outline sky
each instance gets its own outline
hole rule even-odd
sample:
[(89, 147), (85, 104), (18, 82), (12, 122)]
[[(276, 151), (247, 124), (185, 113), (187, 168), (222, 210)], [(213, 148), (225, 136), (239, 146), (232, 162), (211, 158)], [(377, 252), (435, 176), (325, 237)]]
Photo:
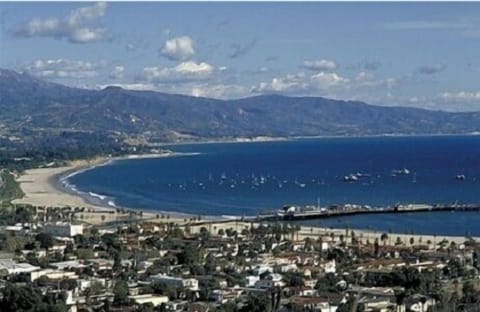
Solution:
[(125, 2), (0, 2), (0, 67), (28, 73), (41, 78), (75, 87), (100, 89), (112, 84), (129, 89), (149, 90), (225, 99), (239, 98), (264, 94), (281, 94), (291, 96), (320, 96), (345, 100), (357, 100), (377, 105), (422, 107), (427, 109), (457, 111), (480, 111), (480, 3), (324, 3), (248, 2), (242, 3)]

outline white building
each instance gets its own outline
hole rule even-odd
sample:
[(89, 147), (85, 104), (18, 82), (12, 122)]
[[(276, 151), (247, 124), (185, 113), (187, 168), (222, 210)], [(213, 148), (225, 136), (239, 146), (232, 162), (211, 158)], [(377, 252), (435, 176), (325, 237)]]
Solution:
[(83, 234), (83, 225), (81, 224), (73, 224), (66, 222), (57, 222), (55, 223), (49, 223), (44, 226), (43, 231), (45, 233), (46, 233), (50, 234), (54, 236), (65, 237), (72, 237), (76, 235), (80, 235)]
[(282, 275), (280, 274), (274, 273), (269, 276), (269, 277), (265, 279), (261, 279), (255, 282), (255, 288), (264, 289), (275, 287), (282, 287), (286, 284), (282, 281)]
[(169, 300), (168, 296), (164, 296), (148, 294), (147, 294), (142, 295), (130, 296), (128, 297), (136, 302), (135, 303), (139, 304), (139, 305), (147, 303), (151, 303), (155, 306), (161, 305), (163, 303), (167, 303)]
[(0, 271), (3, 270), (7, 271), (9, 275), (10, 274), (28, 273), (40, 270), (40, 267), (29, 265), (31, 264), (25, 263), (19, 263), (11, 259), (0, 259)]
[(159, 274), (150, 277), (153, 282), (160, 282), (172, 287), (178, 288), (182, 288), (182, 287), (187, 289), (194, 290), (194, 291), (199, 289), (198, 282), (198, 280), (194, 278), (187, 278), (175, 277)]
[(62, 271), (50, 269), (43, 269), (43, 270), (32, 272), (30, 274), (30, 279), (32, 282), (39, 278), (43, 276), (47, 277), (50, 280), (56, 280), (71, 279), (78, 280), (78, 275), (74, 272), (66, 271)]

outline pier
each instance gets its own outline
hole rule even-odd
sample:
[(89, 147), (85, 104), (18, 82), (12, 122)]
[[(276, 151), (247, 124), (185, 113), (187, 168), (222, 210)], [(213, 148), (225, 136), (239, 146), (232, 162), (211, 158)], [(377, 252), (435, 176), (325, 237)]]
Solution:
[(437, 204), (433, 205), (423, 204), (411, 204), (407, 205), (399, 205), (392, 207), (379, 207), (357, 206), (352, 205), (336, 206), (320, 209), (306, 210), (299, 207), (290, 206), (271, 213), (262, 213), (258, 215), (257, 220), (262, 221), (275, 221), (296, 220), (319, 219), (364, 214), (386, 214), (426, 212), (453, 211), (471, 211), (473, 212), (480, 211), (480, 204)]

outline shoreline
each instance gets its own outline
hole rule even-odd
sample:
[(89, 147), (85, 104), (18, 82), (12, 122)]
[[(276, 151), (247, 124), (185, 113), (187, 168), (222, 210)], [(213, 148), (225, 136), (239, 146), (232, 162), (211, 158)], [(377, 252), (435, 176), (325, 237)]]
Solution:
[[(106, 205), (99, 197), (96, 201), (90, 192), (82, 192), (68, 186), (66, 180), (74, 175), (103, 166), (111, 164), (116, 161), (159, 158), (168, 157), (191, 156), (197, 155), (200, 153), (185, 153), (165, 152), (167, 153), (145, 154), (133, 154), (116, 157), (98, 157), (86, 160), (77, 160), (69, 162), (66, 166), (37, 168), (29, 169), (20, 175), (16, 180), (24, 193), (23, 197), (12, 201), (13, 204), (25, 204), (42, 207), (73, 207), (84, 208), (84, 212), (79, 213), (84, 221), (94, 224), (112, 221), (118, 221), (128, 216), (130, 212), (141, 213), (143, 219), (155, 219), (159, 215), (168, 215), (170, 220), (178, 222), (198, 216), (196, 215), (177, 212), (151, 210), (138, 208)], [(213, 216), (207, 220), (222, 220)], [(104, 195), (94, 194), (100, 197)]]
[(387, 133), (381, 134), (357, 135), (329, 135), (307, 136), (280, 136), (276, 137), (272, 136), (240, 137), (234, 138), (228, 138), (217, 140), (184, 141), (176, 142), (166, 142), (156, 143), (155, 146), (174, 146), (189, 145), (212, 144), (225, 144), (248, 143), (264, 143), (279, 142), (292, 141), (307, 140), (330, 139), (358, 139), (381, 138), (412, 138), (416, 137), (421, 138), (437, 137), (474, 136), (480, 136), (480, 132), (478, 133), (462, 133), (454, 134), (456, 133), (422, 134), (391, 134)]
[[(31, 204), (36, 206), (65, 207), (82, 207), (87, 208), (85, 212), (80, 213), (82, 221), (92, 224), (102, 224), (108, 222), (123, 221), (127, 220), (130, 212), (142, 213), (141, 219), (156, 222), (174, 222), (182, 225), (190, 223), (190, 219), (198, 217), (198, 215), (168, 211), (158, 211), (128, 207), (107, 207), (100, 205), (95, 205), (79, 194), (72, 191), (61, 185), (59, 178), (111, 163), (113, 158), (103, 157), (92, 160), (74, 161), (68, 166), (52, 168), (40, 168), (27, 170), (25, 174), (20, 176), (17, 180), (25, 194), (24, 198), (15, 200), (14, 203), (23, 204)], [(387, 233), (390, 238), (389, 245), (394, 245), (396, 237), (400, 237), (405, 243), (413, 237), (417, 244), (424, 244), (428, 241), (435, 241), (439, 242), (444, 239), (458, 243), (466, 242), (466, 237), (461, 235), (423, 234), (388, 233), (384, 231), (370, 229), (348, 228), (349, 232), (353, 231), (365, 241), (373, 242), (376, 238), (380, 239), (382, 233)], [(219, 229), (235, 228), (236, 229), (247, 228), (250, 223), (262, 224), (267, 223), (253, 220), (220, 216), (208, 216), (200, 215), (201, 219), (198, 225), (191, 223), (193, 230), (199, 230), (205, 224), (210, 224)], [(308, 237), (312, 238), (333, 233), (338, 237), (342, 235), (347, 237), (346, 229), (341, 227), (324, 227), (312, 225), (299, 225), (301, 229), (298, 234), (301, 239)], [(170, 153), (166, 155), (152, 155), (115, 158), (115, 160), (122, 160), (165, 157), (174, 156)], [(167, 219), (157, 217), (160, 215), (167, 216)]]
[[(99, 219), (102, 213), (114, 215), (106, 220), (90, 220), (91, 216), (83, 221), (94, 221), (91, 223), (99, 223), (117, 220), (130, 212), (141, 213), (143, 219), (158, 219), (158, 215), (169, 215), (170, 220), (182, 223), (186, 219), (201, 217), (202, 221), (217, 222), (240, 221), (241, 216), (209, 216), (171, 211), (162, 211), (140, 208), (116, 206), (108, 206), (100, 202), (92, 201), (92, 196), (86, 192), (82, 193), (70, 189), (62, 184), (62, 180), (85, 171), (94, 169), (100, 166), (109, 165), (115, 161), (182, 156), (191, 156), (196, 155), (200, 153), (186, 153), (167, 152), (155, 154), (134, 154), (116, 157), (99, 157), (92, 159), (71, 161), (67, 166), (30, 169), (16, 179), (25, 194), (23, 198), (14, 200), (13, 203), (35, 205), (33, 206), (80, 207), (88, 208), (89, 214), (98, 216), (91, 219)], [(324, 227), (312, 225), (301, 225), (302, 228), (313, 228), (317, 231), (344, 231), (343, 227)], [(414, 234), (415, 237), (422, 237), (431, 236), (456, 238), (456, 240), (465, 240), (465, 236), (461, 235), (455, 236), (440, 234)], [(352, 228), (351, 230), (368, 235), (376, 235), (373, 233), (384, 233), (379, 230)], [(412, 235), (397, 233), (390, 233), (396, 236)], [(287, 138), (287, 140), (296, 140), (301, 138)], [(196, 144), (209, 144), (209, 142), (199, 142)], [(237, 141), (237, 143), (250, 143), (243, 141)], [(221, 143), (233, 143), (231, 142), (217, 142)]]

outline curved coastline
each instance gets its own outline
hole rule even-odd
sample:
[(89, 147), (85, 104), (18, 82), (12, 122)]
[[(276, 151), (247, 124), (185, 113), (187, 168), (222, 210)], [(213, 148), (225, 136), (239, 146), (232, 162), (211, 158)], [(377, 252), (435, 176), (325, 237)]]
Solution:
[[(84, 221), (94, 224), (98, 224), (111, 221), (118, 221), (125, 217), (125, 215), (117, 214), (115, 208), (95, 205), (88, 201), (77, 193), (68, 190), (60, 184), (59, 178), (77, 172), (87, 169), (92, 169), (111, 159), (101, 159), (94, 164), (84, 161), (70, 165), (65, 167), (32, 169), (17, 180), (21, 183), (22, 190), (25, 190), (26, 198), (14, 200), (17, 203), (23, 203), (41, 206), (66, 206), (91, 208), (92, 211), (84, 213)], [(151, 211), (143, 209), (140, 210), (130, 207), (124, 210), (142, 211), (144, 219), (155, 220), (158, 214), (165, 214), (169, 216), (171, 222), (182, 223), (185, 218), (197, 217), (198, 215), (178, 213), (170, 211)], [(300, 236), (305, 237), (333, 232), (339, 235), (346, 232), (341, 226), (330, 228), (324, 227), (317, 225), (307, 225), (303, 224), (301, 228)], [(233, 219), (227, 216), (202, 216), (204, 222), (209, 222), (214, 224), (219, 228), (227, 228), (232, 226), (239, 227), (246, 227), (250, 226), (248, 222), (229, 223), (234, 221), (238, 221), (238, 218)], [(423, 239), (424, 241), (437, 239), (439, 241), (443, 239), (460, 243), (465, 241), (465, 236), (431, 235), (417, 234), (413, 235), (390, 233), (391, 236), (400, 237), (405, 240), (415, 236), (415, 240)], [(350, 228), (350, 230), (355, 230), (358, 234), (362, 235), (364, 239), (372, 241), (380, 236), (382, 232), (369, 229), (358, 229)], [(26, 189), (33, 184), (36, 186), (43, 186), (43, 189), (32, 190), (32, 188)], [(31, 178), (37, 176), (36, 180)], [(40, 174), (35, 174), (40, 170)], [(120, 210), (125, 208), (118, 207)]]
[(118, 161), (158, 158), (170, 157), (193, 156), (200, 154), (201, 153), (191, 153), (165, 152), (167, 153), (149, 154), (132, 154), (118, 157), (104, 158), (87, 166), (81, 166), (59, 173), (52, 177), (50, 181), (51, 185), (61, 192), (65, 192), (74, 196), (82, 198), (86, 203), (109, 210), (116, 209), (139, 211), (150, 213), (152, 214), (165, 213), (183, 217), (188, 216), (192, 216), (192, 214), (185, 214), (177, 212), (140, 209), (133, 207), (118, 206), (115, 202), (115, 198), (107, 195), (95, 193), (92, 191), (82, 191), (77, 189), (76, 185), (70, 183), (69, 179), (74, 176), (99, 167), (110, 165)]
[[(100, 198), (101, 194), (89, 194), (67, 186), (64, 182), (68, 183), (68, 179), (87, 170), (92, 170), (100, 166), (108, 165), (118, 161), (151, 158), (155, 158), (179, 156), (190, 156), (197, 155), (200, 153), (172, 153), (128, 155), (120, 157), (109, 157), (99, 158), (89, 161), (84, 160), (70, 163), (67, 167), (30, 169), (25, 176), (18, 179), (22, 188), (26, 194), (26, 198), (14, 201), (18, 203), (25, 203), (42, 206), (67, 206), (92, 208), (96, 213), (104, 211), (114, 212), (118, 209), (126, 211), (141, 211), (152, 218), (159, 214), (166, 214), (170, 216), (176, 217), (180, 220), (187, 218), (199, 216), (196, 214), (183, 213), (172, 211), (162, 211), (156, 210), (140, 209), (133, 207), (124, 207), (105, 204), (105, 198)], [(37, 170), (44, 171), (40, 174), (48, 176), (38, 181), (29, 181), (28, 172)], [(25, 185), (41, 183), (48, 184), (47, 190), (43, 189), (31, 192), (31, 190), (25, 190)], [(214, 221), (238, 219), (238, 217), (224, 216), (206, 216), (202, 215), (202, 219)], [(358, 228), (357, 231), (371, 235), (378, 233), (378, 231), (366, 228)], [(341, 231), (342, 227), (339, 223), (338, 227), (334, 226), (335, 230), (330, 227), (324, 230), (335, 231)], [(460, 240), (465, 240), (465, 236), (452, 236), (441, 234), (437, 234), (447, 237), (456, 237)], [(304, 227), (325, 228), (318, 225), (301, 225)], [(32, 200), (32, 195), (36, 195), (36, 199)], [(425, 234), (418, 236), (428, 236)]]
[[(100, 223), (102, 214), (107, 215), (106, 221), (114, 220), (119, 216), (115, 216), (120, 210), (124, 212), (133, 211), (137, 212), (141, 211), (144, 218), (155, 218), (159, 214), (168, 215), (173, 220), (179, 219), (177, 221), (187, 218), (197, 217), (197, 215), (171, 211), (164, 211), (141, 209), (130, 207), (117, 206), (114, 202), (114, 198), (110, 198), (100, 194), (78, 190), (75, 185), (69, 185), (68, 179), (78, 174), (103, 166), (112, 164), (117, 161), (169, 157), (192, 156), (198, 155), (200, 153), (189, 153), (167, 152), (169, 153), (147, 154), (133, 154), (117, 157), (100, 157), (88, 160), (81, 160), (71, 161), (67, 166), (55, 167), (38, 168), (26, 170), (17, 180), (26, 195), (22, 198), (14, 200), (13, 203), (18, 204), (27, 204), (35, 206), (54, 207), (77, 207), (86, 208), (87, 219), (93, 223)], [(208, 220), (218, 220), (223, 218), (216, 216), (208, 216)]]

